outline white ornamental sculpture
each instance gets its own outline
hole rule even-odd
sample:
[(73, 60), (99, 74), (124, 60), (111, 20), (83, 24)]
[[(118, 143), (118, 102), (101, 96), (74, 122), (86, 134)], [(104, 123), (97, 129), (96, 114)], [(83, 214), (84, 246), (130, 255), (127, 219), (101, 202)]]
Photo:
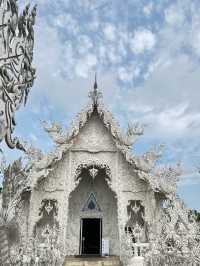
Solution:
[(18, 10), (17, 0), (1, 0), (0, 3), (0, 141), (5, 140), (8, 146), (12, 149), (16, 148), (20, 149), (24, 149), (17, 138), (11, 138), (16, 124), (15, 119), (15, 113), (20, 107), (22, 103), (26, 104), (27, 98), (31, 87), (35, 78), (35, 68), (32, 67), (34, 40), (34, 31), (33, 27), (35, 23), (36, 11), (36, 6), (29, 12), (30, 5), (27, 5), (20, 16)]

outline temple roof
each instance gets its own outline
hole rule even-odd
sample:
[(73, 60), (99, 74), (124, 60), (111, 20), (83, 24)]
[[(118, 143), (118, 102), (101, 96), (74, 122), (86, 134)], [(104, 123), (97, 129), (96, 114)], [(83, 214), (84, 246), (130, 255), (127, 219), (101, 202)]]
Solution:
[(37, 159), (35, 159), (31, 175), (29, 179), (32, 187), (36, 186), (39, 181), (40, 180), (48, 176), (49, 172), (53, 170), (55, 164), (63, 158), (63, 154), (71, 149), (80, 131), (91, 117), (94, 112), (96, 113), (104, 125), (110, 133), (117, 148), (123, 155), (126, 161), (133, 166), (140, 179), (144, 180), (150, 184), (150, 185), (155, 191), (166, 192), (159, 179), (152, 175), (151, 172), (155, 165), (155, 163), (160, 155), (159, 151), (152, 150), (141, 156), (134, 155), (131, 151), (132, 146), (136, 140), (137, 136), (143, 134), (143, 128), (137, 124), (133, 126), (129, 126), (126, 134), (123, 133), (113, 116), (105, 107), (102, 100), (103, 97), (101, 92), (98, 88), (96, 78), (93, 89), (89, 93), (89, 102), (85, 109), (82, 110), (74, 119), (70, 128), (62, 132), (61, 126), (56, 123), (49, 125), (44, 121), (44, 128), (56, 145), (56, 147), (54, 151), (42, 156), (40, 154)]

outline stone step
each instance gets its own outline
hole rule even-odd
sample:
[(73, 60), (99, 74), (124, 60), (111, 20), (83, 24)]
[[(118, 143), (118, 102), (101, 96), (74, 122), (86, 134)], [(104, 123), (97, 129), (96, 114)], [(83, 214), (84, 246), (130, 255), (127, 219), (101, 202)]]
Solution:
[(121, 262), (120, 261), (119, 257), (115, 256), (105, 257), (79, 257), (67, 256), (65, 260), (65, 262), (63, 266), (122, 266)]

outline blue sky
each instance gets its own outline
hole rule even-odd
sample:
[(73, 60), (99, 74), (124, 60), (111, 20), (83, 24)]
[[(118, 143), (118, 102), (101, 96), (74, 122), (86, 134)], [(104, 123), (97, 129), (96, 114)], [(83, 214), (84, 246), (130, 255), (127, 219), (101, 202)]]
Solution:
[[(16, 116), (18, 124), (14, 133), (45, 151), (51, 150), (53, 145), (42, 128), (41, 120), (58, 121), (66, 128), (74, 116), (86, 104), (88, 91), (92, 86), (94, 79), (94, 71), (98, 72), (98, 83), (104, 95), (104, 102), (124, 129), (127, 127), (128, 122), (139, 122), (145, 125), (145, 134), (139, 138), (133, 149), (135, 153), (140, 154), (149, 149), (154, 145), (166, 144), (161, 163), (172, 164), (179, 160), (183, 162), (184, 172), (178, 186), (178, 192), (190, 208), (200, 209), (200, 176), (197, 172), (197, 167), (200, 163), (200, 28), (200, 0), (182, 0), (178, 1), (158, 0), (117, 0), (113, 1), (99, 0), (56, 0), (33, 0), (31, 4), (38, 3), (38, 12), (35, 30), (35, 44), (34, 63), (37, 69), (37, 78), (30, 94), (27, 106), (19, 111)], [(11, 152), (5, 148), (7, 159), (14, 158), (20, 155), (20, 152)], [(20, 6), (24, 6), (26, 1), (19, 1)]]

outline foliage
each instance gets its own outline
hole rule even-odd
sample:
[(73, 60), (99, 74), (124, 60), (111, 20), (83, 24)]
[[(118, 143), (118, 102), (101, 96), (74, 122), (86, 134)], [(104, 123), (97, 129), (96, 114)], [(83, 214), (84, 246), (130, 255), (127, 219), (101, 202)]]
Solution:
[(200, 212), (196, 211), (198, 210), (193, 210), (190, 212), (192, 212), (194, 216), (196, 221), (199, 223), (200, 223)]

